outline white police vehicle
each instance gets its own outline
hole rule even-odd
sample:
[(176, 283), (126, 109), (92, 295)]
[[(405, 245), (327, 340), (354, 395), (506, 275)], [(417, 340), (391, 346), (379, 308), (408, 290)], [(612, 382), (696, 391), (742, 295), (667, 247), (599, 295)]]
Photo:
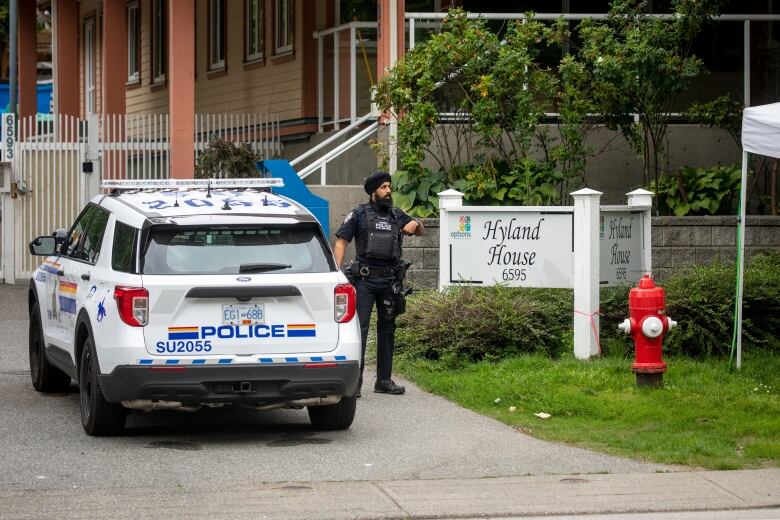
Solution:
[(317, 429), (347, 429), (354, 419), (361, 349), (359, 327), (355, 312), (355, 290), (336, 266), (329, 245), (313, 215), (294, 201), (270, 192), (270, 187), (282, 185), (279, 179), (217, 180), (115, 181), (102, 184), (113, 192), (93, 198), (69, 230), (37, 238), (29, 245), (32, 254), (46, 257), (31, 278), (29, 294), (30, 333), (29, 350), (32, 382), (37, 391), (54, 392), (69, 388), (71, 378), (78, 382), (82, 425), (89, 435), (111, 435), (123, 429), (127, 410), (196, 409), (205, 406), (243, 405), (261, 410), (286, 407), (307, 407), (312, 424)]

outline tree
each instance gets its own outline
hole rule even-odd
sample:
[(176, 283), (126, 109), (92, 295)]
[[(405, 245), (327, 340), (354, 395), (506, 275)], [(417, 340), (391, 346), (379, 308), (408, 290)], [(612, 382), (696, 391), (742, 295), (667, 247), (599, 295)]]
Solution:
[[(564, 91), (555, 71), (543, 63), (542, 54), (549, 48), (557, 49), (566, 37), (566, 24), (561, 21), (549, 26), (535, 20), (531, 12), (524, 19), (510, 22), (498, 33), (491, 30), (484, 19), (469, 19), (463, 10), (455, 9), (449, 12), (439, 32), (406, 54), (378, 84), (374, 99), (380, 109), (400, 114), (398, 151), (401, 167), (407, 173), (400, 177), (411, 189), (397, 189), (395, 197), (406, 210), (416, 203), (428, 206), (417, 215), (424, 216), (437, 209), (428, 188), (438, 185), (441, 178), (466, 192), (467, 201), (482, 203), (548, 204), (558, 201), (561, 181), (584, 171), (584, 142), (580, 131), (585, 112), (574, 114), (578, 106), (571, 103), (570, 93)], [(559, 136), (552, 136), (542, 124), (546, 113), (559, 110), (566, 113)], [(420, 165), (427, 156), (438, 162), (439, 172), (425, 172)]]
[[(570, 79), (581, 88), (587, 88), (593, 102), (593, 108), (602, 114), (608, 127), (620, 131), (634, 150), (643, 160), (644, 184), (648, 185), (652, 174), (657, 185), (664, 158), (668, 163), (667, 132), (669, 121), (679, 95), (705, 71), (703, 62), (691, 52), (692, 39), (700, 32), (702, 25), (719, 12), (720, 0), (674, 0), (674, 15), (671, 20), (649, 15), (646, 11), (646, 1), (628, 0), (613, 0), (606, 20), (587, 19), (582, 22), (579, 29), (583, 45), (569, 62)], [(688, 201), (682, 178), (678, 174), (678, 189), (683, 200)]]
[(255, 163), (261, 159), (260, 155), (252, 149), (251, 145), (247, 143), (236, 143), (217, 137), (209, 140), (208, 147), (199, 155), (195, 170), (195, 178), (245, 178), (256, 177), (259, 175)]

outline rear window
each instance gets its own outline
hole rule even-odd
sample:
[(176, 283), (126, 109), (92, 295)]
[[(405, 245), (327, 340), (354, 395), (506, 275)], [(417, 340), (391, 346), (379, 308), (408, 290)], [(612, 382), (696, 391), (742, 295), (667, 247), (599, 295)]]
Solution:
[(142, 270), (142, 274), (159, 275), (283, 273), (310, 273), (335, 271), (335, 266), (330, 251), (324, 241), (319, 227), (312, 224), (293, 224), (232, 227), (187, 227), (155, 226), (151, 228), (145, 241)]
[(135, 257), (136, 238), (137, 234), (136, 229), (121, 222), (117, 221), (115, 225), (114, 238), (112, 254), (112, 270), (128, 273), (133, 273), (133, 260)]

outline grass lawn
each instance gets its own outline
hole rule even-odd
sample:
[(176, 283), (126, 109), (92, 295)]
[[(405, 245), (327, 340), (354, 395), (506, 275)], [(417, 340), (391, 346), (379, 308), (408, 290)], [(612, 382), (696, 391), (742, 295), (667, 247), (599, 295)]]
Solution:
[[(670, 368), (664, 376), (664, 389), (637, 389), (629, 360), (608, 357), (584, 362), (569, 357), (556, 360), (534, 355), (522, 356), (494, 363), (482, 362), (455, 368), (439, 362), (406, 359), (397, 355), (394, 369), (425, 389), (477, 412), (494, 418), (536, 437), (637, 459), (715, 469), (735, 469), (779, 466), (780, 459), (780, 356), (755, 353), (744, 358), (741, 372), (729, 373), (727, 359), (695, 360), (687, 358), (665, 359)], [(533, 415), (538, 412), (550, 413), (551, 417), (545, 420)]]

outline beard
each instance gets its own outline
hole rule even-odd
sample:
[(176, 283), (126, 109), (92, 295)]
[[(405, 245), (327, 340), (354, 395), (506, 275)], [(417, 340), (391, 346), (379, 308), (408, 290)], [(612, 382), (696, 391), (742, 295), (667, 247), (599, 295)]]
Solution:
[(380, 207), (385, 208), (389, 208), (393, 206), (392, 194), (389, 194), (385, 197), (378, 197), (376, 198), (376, 202)]

